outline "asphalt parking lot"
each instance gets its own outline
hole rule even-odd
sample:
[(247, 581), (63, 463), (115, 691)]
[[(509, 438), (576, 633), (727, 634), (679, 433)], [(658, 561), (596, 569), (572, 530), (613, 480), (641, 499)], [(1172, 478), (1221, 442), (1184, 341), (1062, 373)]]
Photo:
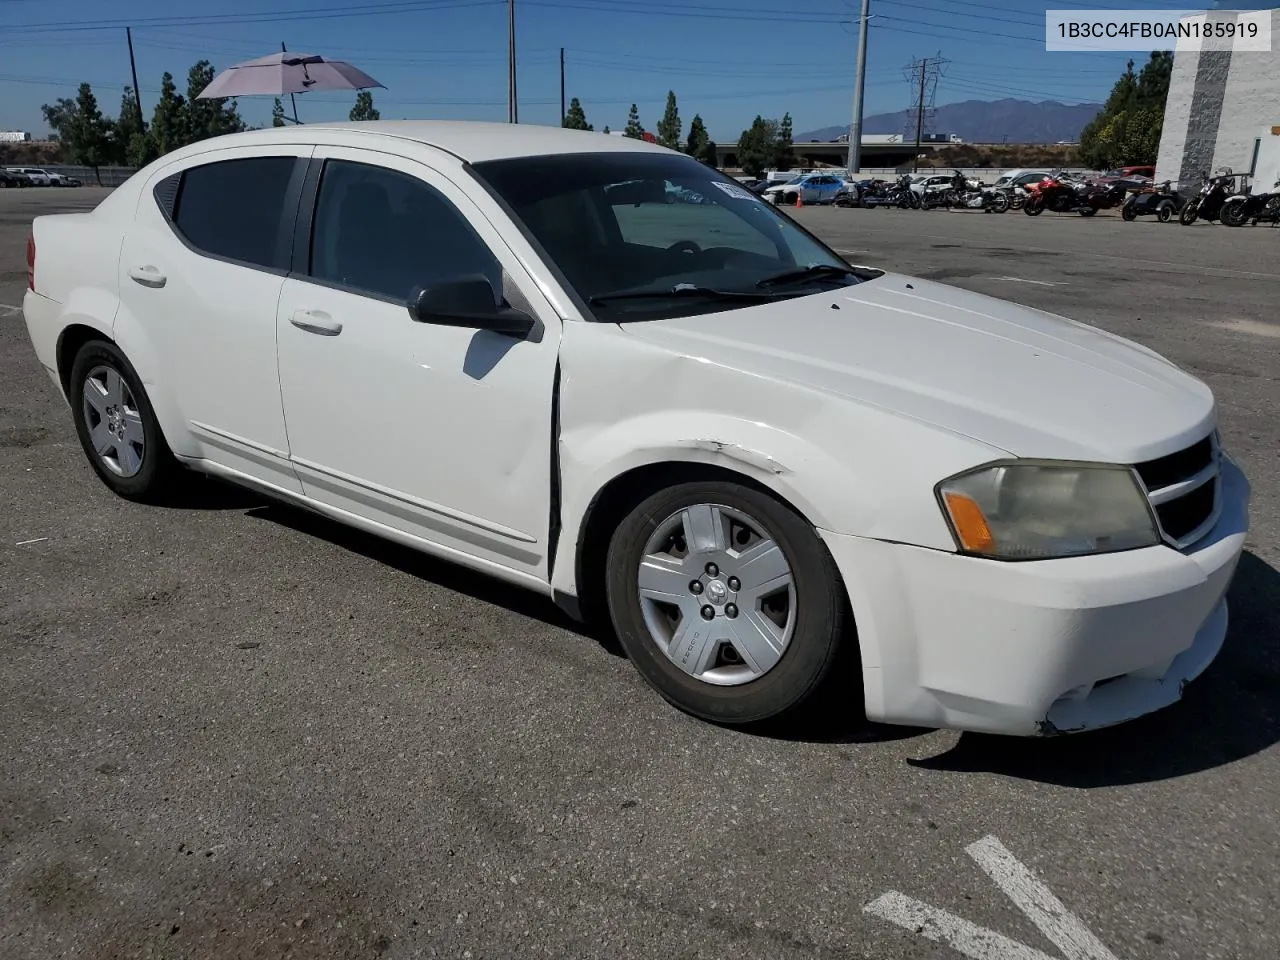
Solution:
[[(1148, 344), (1209, 382), (1221, 400), (1224, 440), (1254, 482), (1253, 533), (1231, 594), (1232, 629), (1221, 657), (1174, 708), (1114, 730), (1042, 742), (843, 724), (777, 739), (721, 730), (675, 712), (650, 692), (608, 641), (575, 628), (543, 600), (212, 482), (187, 509), (140, 508), (111, 496), (82, 458), (67, 409), (34, 359), (20, 315), (26, 230), (33, 214), (91, 207), (102, 190), (0, 191), (0, 958), (598, 957), (954, 959), (964, 954), (928, 938), (945, 934), (980, 960), (1263, 960), (1280, 954), (1280, 321), (1280, 230), (1071, 217), (806, 208), (792, 215), (847, 256), (1070, 315)], [(1046, 886), (1069, 914), (1043, 903)]]

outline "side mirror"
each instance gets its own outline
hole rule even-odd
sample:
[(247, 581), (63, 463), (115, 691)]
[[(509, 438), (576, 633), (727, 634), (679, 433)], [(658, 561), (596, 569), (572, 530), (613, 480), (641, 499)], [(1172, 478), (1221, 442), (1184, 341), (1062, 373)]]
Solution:
[(534, 317), (499, 302), (487, 277), (476, 274), (418, 289), (411, 296), (408, 307), (411, 318), (416, 322), (479, 329), (521, 338), (526, 337), (535, 325)]

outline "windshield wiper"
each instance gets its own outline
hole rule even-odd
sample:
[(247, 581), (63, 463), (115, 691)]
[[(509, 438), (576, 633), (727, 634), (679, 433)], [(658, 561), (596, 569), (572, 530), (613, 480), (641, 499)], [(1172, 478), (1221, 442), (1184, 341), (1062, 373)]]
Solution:
[(608, 301), (685, 298), (698, 298), (758, 302), (776, 299), (775, 294), (746, 290), (732, 290), (712, 288), (686, 283), (681, 283), (669, 288), (628, 291), (601, 294), (590, 297), (588, 302), (592, 304), (600, 304)]
[(823, 279), (850, 276), (864, 278), (864, 273), (851, 267), (828, 264), (815, 264), (806, 267), (787, 271), (762, 279), (756, 283), (757, 288), (761, 288), (790, 283), (815, 279)]

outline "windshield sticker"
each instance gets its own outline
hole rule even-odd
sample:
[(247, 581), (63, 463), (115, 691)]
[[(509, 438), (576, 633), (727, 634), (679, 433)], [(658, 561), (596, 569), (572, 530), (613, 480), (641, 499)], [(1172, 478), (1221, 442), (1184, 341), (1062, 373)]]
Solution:
[(718, 181), (712, 181), (712, 185), (728, 195), (737, 199), (758, 200), (759, 198), (744, 188), (738, 185), (725, 183)]

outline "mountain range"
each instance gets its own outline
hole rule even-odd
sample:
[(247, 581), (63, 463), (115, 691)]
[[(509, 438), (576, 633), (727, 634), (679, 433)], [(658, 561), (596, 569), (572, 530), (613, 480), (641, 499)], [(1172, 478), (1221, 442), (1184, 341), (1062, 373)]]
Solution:
[[(1052, 143), (1077, 140), (1084, 126), (1090, 122), (1102, 107), (1099, 103), (1065, 104), (1055, 101), (1036, 102), (1007, 98), (994, 101), (969, 100), (935, 107), (926, 118), (926, 133), (956, 135), (968, 143)], [(865, 135), (903, 133), (909, 141), (914, 139), (916, 119), (915, 110), (908, 110), (865, 117), (862, 124)], [(794, 141), (829, 142), (848, 133), (848, 123), (795, 134)]]

